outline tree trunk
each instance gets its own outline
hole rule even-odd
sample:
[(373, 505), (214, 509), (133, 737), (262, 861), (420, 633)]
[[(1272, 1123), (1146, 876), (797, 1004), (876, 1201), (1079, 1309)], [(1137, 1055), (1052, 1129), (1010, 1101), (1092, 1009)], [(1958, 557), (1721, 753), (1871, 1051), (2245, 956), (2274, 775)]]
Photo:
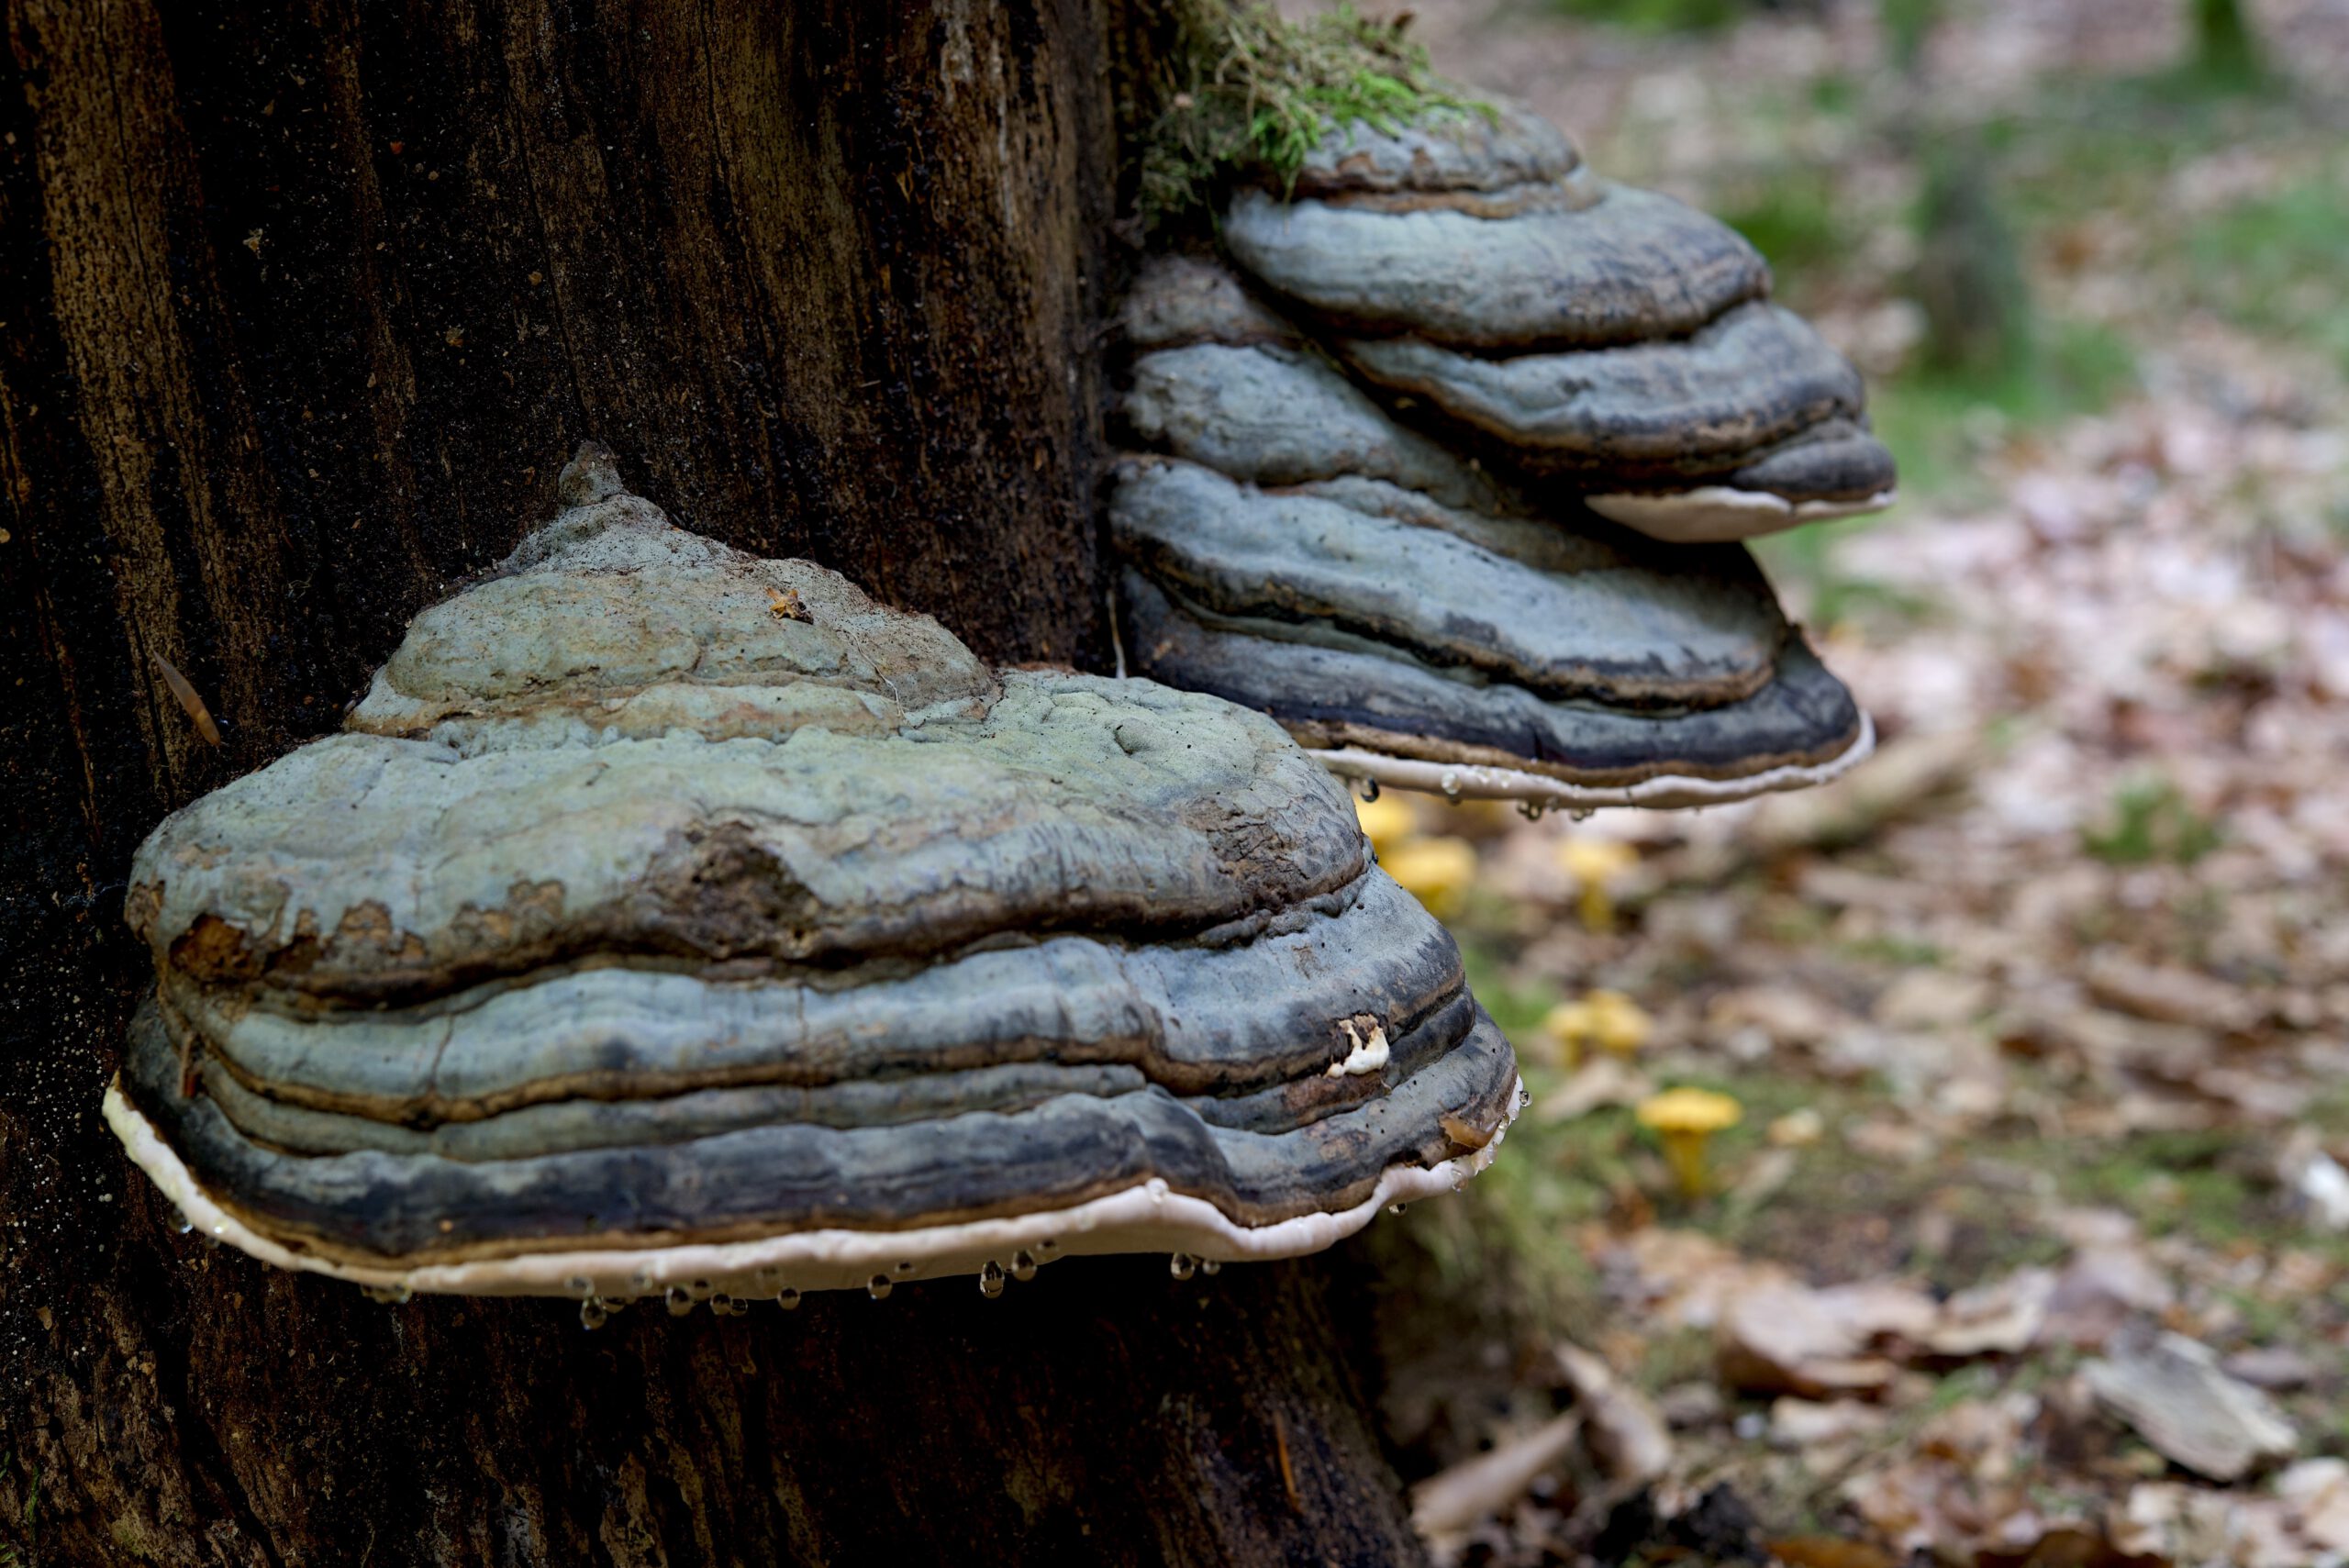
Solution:
[[(164, 812), (332, 727), (408, 618), (551, 510), (553, 472), (583, 436), (613, 445), (632, 484), (689, 527), (763, 553), (815, 558), (888, 600), (934, 613), (988, 657), (1103, 665), (1108, 648), (1092, 493), (1102, 444), (1097, 346), (1117, 200), (1119, 84), (1147, 63), (1157, 24), (1113, 0), (689, 6), (678, 3), (11, 0), (0, 128), (0, 750), (17, 820), (0, 850), (6, 1054), (0, 1078), (0, 1544), (33, 1563), (478, 1563), (1097, 1561), (1393, 1562), (1416, 1553), (1354, 1365), (1361, 1294), (1341, 1258), (1174, 1282), (1162, 1260), (1069, 1261), (993, 1303), (955, 1281), (723, 1319), (632, 1310), (591, 1334), (566, 1303), (441, 1299), (379, 1307), (349, 1288), (272, 1271), (192, 1236), (120, 1155), (95, 1113), (146, 969), (120, 918), (129, 852)], [(219, 723), (217, 747), (170, 694), (161, 662), (184, 673)]]

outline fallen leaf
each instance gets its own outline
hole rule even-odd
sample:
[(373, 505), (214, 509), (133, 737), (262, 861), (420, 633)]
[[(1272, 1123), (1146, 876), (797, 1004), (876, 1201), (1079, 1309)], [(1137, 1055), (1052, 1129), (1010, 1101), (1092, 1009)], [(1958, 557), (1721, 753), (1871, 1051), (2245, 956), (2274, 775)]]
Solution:
[(1428, 1477), (1411, 1488), (1412, 1522), (1419, 1534), (1433, 1547), (1443, 1548), (1479, 1522), (1493, 1516), (1522, 1496), (1532, 1482), (1566, 1454), (1583, 1420), (1579, 1412), (1570, 1411), (1521, 1436), (1501, 1441), (1492, 1449)]
[(1664, 1418), (1642, 1392), (1617, 1378), (1598, 1358), (1569, 1343), (1556, 1348), (1557, 1359), (1575, 1394), (1585, 1424), (1586, 1442), (1602, 1472), (1613, 1482), (1634, 1484), (1659, 1479), (1670, 1469), (1674, 1448)]
[(2121, 1343), (2109, 1358), (2087, 1362), (2081, 1372), (2100, 1407), (2138, 1432), (2157, 1452), (2194, 1473), (2220, 1482), (2237, 1481), (2266, 1461), (2288, 1458), (2298, 1449), (2298, 1433), (2265, 1394), (2222, 1372), (2214, 1354), (2199, 1341), (2165, 1331), (2147, 1343)]

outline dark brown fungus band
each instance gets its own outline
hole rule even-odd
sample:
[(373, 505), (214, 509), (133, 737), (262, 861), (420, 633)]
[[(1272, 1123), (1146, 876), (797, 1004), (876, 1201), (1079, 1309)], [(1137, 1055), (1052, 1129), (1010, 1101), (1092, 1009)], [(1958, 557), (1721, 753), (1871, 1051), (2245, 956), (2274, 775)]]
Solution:
[(1868, 432), (1859, 378), (1803, 321), (1766, 302), (1772, 279), (1760, 255), (1731, 228), (1666, 196), (1597, 181), (1558, 132), (1521, 108), (1505, 105), (1490, 116), (1444, 111), (1406, 127), (1352, 126), (1332, 137), (1287, 191), (1243, 187), (1230, 201), (1220, 232), (1230, 257), (1320, 337), (1333, 355), (1397, 406), (1416, 405), (1497, 467), (1569, 484), (1599, 515), (1670, 542), (1728, 541), (1889, 504), (1895, 481), (1891, 457)]
[[(1735, 544), (1665, 544), (1610, 523), (1557, 487), (1506, 479), (1397, 418), (1230, 271), (1203, 257), (1164, 257), (1144, 268), (1123, 317), (1134, 354), (1122, 408), (1123, 432), (1138, 449), (1116, 469), (1108, 520), (1121, 561), (1124, 648), (1139, 673), (1267, 711), (1334, 770), (1388, 784), (1565, 806), (1702, 804), (1818, 782), (1866, 752), (1867, 720), (1788, 625), (1753, 561)], [(1661, 448), (1692, 441), (1689, 395), (1646, 416)]]
[(1341, 787), (1268, 719), (1210, 695), (1065, 673), (989, 670), (932, 620), (877, 606), (838, 575), (802, 562), (757, 560), (683, 529), (620, 486), (607, 453), (587, 449), (562, 475), (568, 510), (528, 537), (496, 573), (419, 616), (341, 734), (312, 743), (167, 818), (138, 852), (128, 913), (158, 970), (106, 1111), (131, 1152), (194, 1224), (270, 1262), (395, 1291), (577, 1295), (600, 1303), (672, 1290), (758, 1296), (1010, 1266), (1019, 1259), (1142, 1249), (1234, 1259), (1308, 1251), (1356, 1229), (1384, 1204), (1450, 1188), (1486, 1162), (1519, 1095), (1510, 1050), (1467, 993), (1451, 939), (1372, 863)]

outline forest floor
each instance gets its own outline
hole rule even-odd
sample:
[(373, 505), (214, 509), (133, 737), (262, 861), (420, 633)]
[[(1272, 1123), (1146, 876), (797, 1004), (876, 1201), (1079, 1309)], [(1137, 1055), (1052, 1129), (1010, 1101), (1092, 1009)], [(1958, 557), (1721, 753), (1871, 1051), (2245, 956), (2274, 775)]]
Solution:
[[(1419, 0), (1414, 29), (1449, 75), (1525, 99), (1575, 132), (1602, 172), (1673, 191), (1741, 225), (1778, 265), (1781, 293), (1860, 363), (1904, 473), (1904, 501), (1886, 517), (1803, 530), (1760, 551), (1794, 615), (1876, 718), (1879, 755), (1829, 788), (1695, 814), (1604, 813), (1575, 822), (1427, 800), (1377, 821), (1389, 845), (1465, 840), (1475, 873), (1419, 879), (1468, 951), (1477, 989), (1519, 1046), (1533, 1096), (1494, 1169), (1462, 1195), (1375, 1229), (1400, 1291), (1385, 1316), (1391, 1432), (1441, 1559), (1500, 1563), (1757, 1560), (1841, 1568), (1902, 1562), (2310, 1565), (2349, 1555), (2349, 7), (2310, 1), (2252, 7), (2279, 78), (2232, 94), (2177, 73), (2185, 0), (2037, 0), (1949, 7), (1913, 78), (1891, 70), (1870, 7), (1767, 13), (1706, 33), (1624, 30), (1551, 6)], [(1968, 381), (1921, 367), (1916, 147), (1982, 147), (2034, 302), (2033, 350), (2021, 367)], [(1653, 1090), (1687, 1084), (1732, 1095), (1742, 1119), (1711, 1142), (1703, 1193), (1687, 1197), (1632, 1108)]]

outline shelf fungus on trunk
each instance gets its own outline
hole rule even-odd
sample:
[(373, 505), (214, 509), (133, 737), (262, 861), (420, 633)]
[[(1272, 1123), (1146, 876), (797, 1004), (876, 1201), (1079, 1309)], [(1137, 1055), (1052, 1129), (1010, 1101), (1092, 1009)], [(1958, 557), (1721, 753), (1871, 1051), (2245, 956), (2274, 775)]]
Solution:
[(972, 1273), (990, 1293), (1057, 1255), (1154, 1250), (1209, 1260), (1298, 1254), (1350, 1233), (1386, 1204), (1452, 1187), (1488, 1162), (1520, 1095), (1510, 1049), (1468, 994), (1452, 940), (1373, 863), (1341, 787), (1260, 714), (1147, 682), (987, 668), (931, 619), (878, 606), (840, 576), (804, 562), (758, 560), (674, 526), (590, 449), (563, 473), (564, 510), (488, 577), (419, 616), (345, 727), (173, 815), (138, 852), (128, 914), (159, 971), (106, 1109), (128, 1149), (194, 1225), (264, 1260), (387, 1291), (575, 1295), (590, 1320), (629, 1297), (735, 1300)]
[(1736, 540), (1820, 517), (1879, 509), (1892, 499), (1893, 462), (1868, 430), (1859, 377), (1801, 318), (1768, 302), (1771, 279), (1764, 260), (1731, 228), (1664, 196), (1597, 180), (1561, 134), (1524, 110), (1505, 106), (1490, 116), (1444, 112), (1407, 128), (1351, 126), (1316, 150), (1289, 193), (1243, 188), (1230, 201), (1220, 232), (1230, 256), (1312, 326), (1331, 353), (1399, 407), (1419, 406), (1497, 466), (1577, 490), (1594, 512), (1675, 543)]
[(1146, 265), (1124, 309), (1123, 331), (1133, 356), (1120, 420), (1132, 447), (1115, 472), (1108, 520), (1119, 561), (1122, 645), (1139, 673), (1265, 710), (1338, 773), (1406, 787), (1567, 806), (1700, 805), (1819, 782), (1866, 753), (1872, 734), (1865, 717), (1789, 625), (1749, 555), (1735, 544), (1666, 544), (1607, 522), (1571, 495), (1482, 465), (1397, 420), (1299, 329), (1215, 260), (1170, 255)]

